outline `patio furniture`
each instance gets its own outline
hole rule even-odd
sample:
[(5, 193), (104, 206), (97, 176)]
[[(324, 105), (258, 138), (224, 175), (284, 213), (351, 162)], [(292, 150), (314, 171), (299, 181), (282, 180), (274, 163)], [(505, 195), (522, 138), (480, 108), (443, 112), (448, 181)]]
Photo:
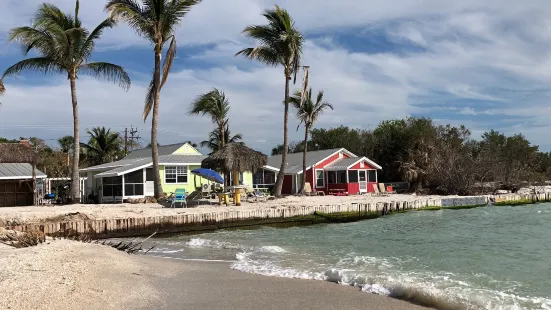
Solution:
[(330, 195), (339, 196), (347, 196), (348, 194), (345, 189), (329, 189), (328, 191)]
[(182, 207), (183, 206), (185, 205), (187, 208), (186, 194), (186, 190), (184, 189), (176, 189), (176, 191), (172, 193), (171, 194), (171, 208), (174, 208), (176, 203), (181, 203)]
[(394, 194), (398, 193), (393, 189), (393, 187), (389, 185), (390, 186), (386, 186), (386, 192), (390, 194)]
[(325, 196), (325, 193), (321, 191), (313, 190), (310, 183), (309, 182), (305, 182), (305, 185), (304, 190), (305, 194), (310, 196), (314, 195), (318, 195)]
[(249, 188), (245, 188), (244, 190), (247, 196), (247, 200), (249, 203), (251, 199), (254, 199), (255, 202), (260, 200), (264, 199), (264, 201), (268, 200), (269, 196), (267, 193), (262, 192), (259, 190), (255, 190), (251, 187), (247, 187)]

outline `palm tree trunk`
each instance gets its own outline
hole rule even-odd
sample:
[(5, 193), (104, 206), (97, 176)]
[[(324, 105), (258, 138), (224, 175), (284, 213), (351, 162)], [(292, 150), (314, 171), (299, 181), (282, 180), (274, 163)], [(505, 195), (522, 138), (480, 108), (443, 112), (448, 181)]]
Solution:
[(282, 197), (282, 187), (284, 179), (285, 172), (286, 160), (288, 149), (288, 123), (289, 101), (289, 84), (291, 77), (289, 70), (285, 70), (285, 75), (286, 79), (285, 84), (285, 89), (284, 112), (284, 126), (283, 130), (284, 132), (283, 145), (282, 160), (279, 172), (278, 173), (276, 182), (274, 190), (274, 197)]
[(74, 131), (74, 142), (73, 163), (71, 179), (72, 179), (71, 186), (71, 197), (73, 203), (80, 203), (80, 189), (79, 166), (79, 156), (80, 152), (79, 137), (79, 123), (78, 108), (76, 90), (76, 77), (74, 73), (70, 75), (70, 82), (72, 102), (73, 111)]
[(305, 184), (306, 180), (307, 156), (307, 146), (309, 129), (309, 125), (305, 123), (305, 134), (304, 141), (303, 160), (303, 167), (302, 172), (303, 170), (303, 176), (301, 184), (299, 193), (304, 195)]
[(161, 53), (160, 48), (156, 48), (155, 59), (154, 83), (155, 91), (155, 96), (153, 104), (153, 109), (151, 133), (152, 155), (153, 166), (154, 184), (154, 197), (157, 199), (161, 198), (163, 194), (161, 183), (159, 168), (158, 155), (158, 145), (157, 141), (158, 121), (159, 116), (158, 113), (160, 101), (160, 90), (161, 58)]
[(221, 147), (225, 146), (226, 142), (227, 143), (225, 135), (225, 129), (224, 122), (225, 124), (224, 120), (221, 125), (219, 125), (220, 143)]

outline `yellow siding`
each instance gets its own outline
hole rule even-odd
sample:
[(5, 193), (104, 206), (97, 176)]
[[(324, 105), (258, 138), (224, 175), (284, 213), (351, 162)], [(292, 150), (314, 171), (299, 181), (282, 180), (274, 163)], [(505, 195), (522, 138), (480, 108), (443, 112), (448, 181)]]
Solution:
[(173, 153), (173, 154), (188, 155), (202, 155), (199, 151), (194, 148), (188, 143), (185, 144)]
[(164, 193), (169, 194), (177, 189), (185, 189), (187, 193), (192, 193), (195, 189), (195, 181), (198, 187), (202, 183), (208, 183), (209, 181), (198, 176), (192, 175), (190, 171), (201, 167), (197, 165), (193, 165), (188, 167), (188, 184), (165, 184), (165, 166), (160, 166), (159, 169), (161, 181), (162, 188)]

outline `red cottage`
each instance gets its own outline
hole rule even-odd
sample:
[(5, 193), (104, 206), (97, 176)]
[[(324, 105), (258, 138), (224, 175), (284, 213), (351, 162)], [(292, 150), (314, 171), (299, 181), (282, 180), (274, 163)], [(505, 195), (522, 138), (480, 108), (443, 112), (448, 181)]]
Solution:
[[(311, 184), (313, 189), (327, 193), (359, 194), (373, 191), (373, 184), (377, 184), (377, 170), (383, 168), (366, 157), (358, 157), (344, 148), (325, 150), (308, 152), (307, 156), (306, 173), (302, 172), (303, 152), (287, 154), (287, 159), (282, 194), (294, 194), (298, 192), (302, 179), (305, 175), (306, 181)], [(281, 155), (276, 155), (268, 158), (268, 164), (258, 171), (254, 176), (253, 181), (254, 187), (259, 188), (271, 188), (274, 184), (281, 165)]]

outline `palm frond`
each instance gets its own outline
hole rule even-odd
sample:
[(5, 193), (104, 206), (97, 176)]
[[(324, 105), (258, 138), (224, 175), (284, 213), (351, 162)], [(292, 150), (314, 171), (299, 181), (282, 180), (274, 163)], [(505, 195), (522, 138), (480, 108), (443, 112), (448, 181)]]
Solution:
[(154, 42), (155, 38), (155, 25), (151, 19), (151, 12), (145, 8), (141, 7), (138, 1), (132, 0), (109, 0), (104, 9), (109, 12), (111, 18), (118, 20), (122, 20), (128, 23), (130, 27), (136, 31), (140, 35)]
[(173, 37), (172, 35), (170, 44), (165, 56), (165, 59), (163, 64), (162, 73), (162, 78), (160, 88), (162, 88), (166, 82), (171, 68), (176, 55), (176, 40), (174, 35)]
[(119, 85), (122, 89), (128, 90), (131, 84), (131, 80), (126, 72), (123, 67), (114, 64), (103, 62), (95, 62), (93, 63), (89, 63), (81, 66), (78, 71), (91, 76), (97, 79), (105, 79), (109, 81)]
[(62, 66), (54, 60), (46, 57), (38, 57), (34, 58), (31, 58), (20, 61), (17, 63), (6, 69), (2, 76), (2, 80), (7, 76), (17, 75), (23, 71), (37, 71), (46, 74), (56, 73), (60, 73), (64, 70)]
[(242, 55), (246, 57), (251, 60), (256, 60), (267, 65), (275, 67), (282, 64), (279, 55), (277, 51), (268, 47), (260, 46), (257, 47), (244, 49), (236, 53), (235, 56)]
[(161, 10), (158, 21), (161, 26), (160, 28), (163, 36), (163, 41), (167, 41), (174, 33), (174, 29), (191, 9), (194, 5), (199, 4), (202, 0), (178, 0), (176, 1), (170, 1), (166, 3), (164, 9)]
[(217, 124), (225, 126), (227, 117), (230, 109), (230, 104), (224, 93), (215, 88), (209, 92), (199, 95), (192, 103), (188, 113), (191, 115), (198, 115), (200, 114), (204, 116), (206, 115), (210, 116), (213, 122)]
[(144, 108), (142, 115), (144, 121), (144, 123), (152, 109), (154, 100), (155, 100), (155, 89), (154, 85), (155, 85), (154, 81), (154, 77), (153, 77), (148, 88), (145, 101)]
[(115, 20), (111, 18), (108, 18), (103, 21), (91, 32), (83, 43), (81, 47), (79, 52), (79, 56), (83, 59), (87, 59), (90, 57), (93, 50), (95, 46), (95, 41), (99, 39), (105, 29), (114, 27), (116, 24)]

